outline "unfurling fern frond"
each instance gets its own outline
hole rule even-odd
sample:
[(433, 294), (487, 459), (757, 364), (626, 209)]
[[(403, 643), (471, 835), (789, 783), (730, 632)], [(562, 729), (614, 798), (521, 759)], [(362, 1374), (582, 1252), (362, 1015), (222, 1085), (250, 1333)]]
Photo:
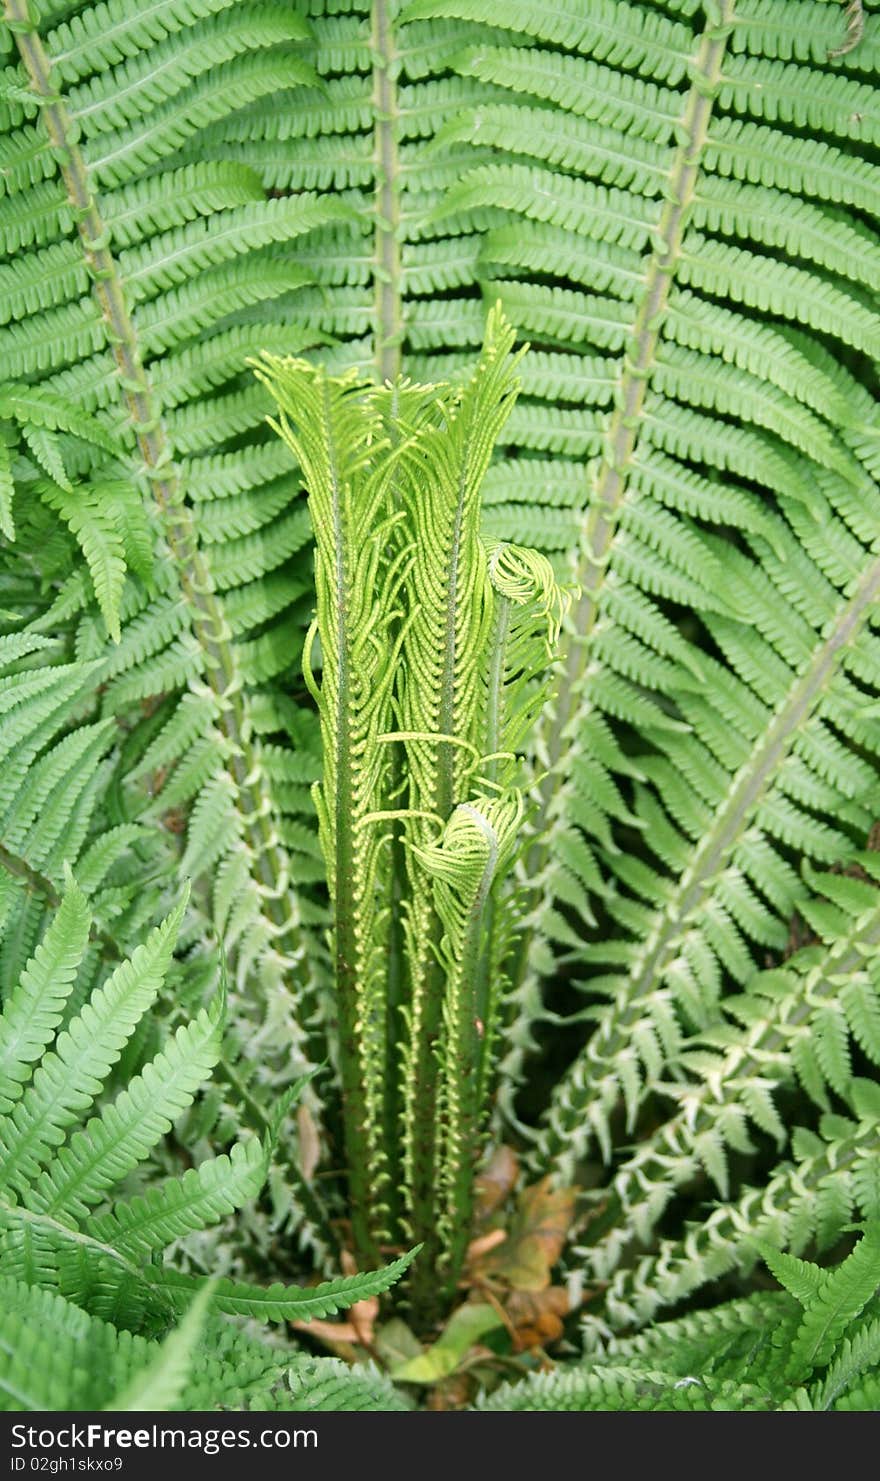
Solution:
[(440, 1225), (453, 1270), (461, 1268), (473, 1218), (475, 1149), (480, 1144), (483, 1095), (487, 1081), (483, 1041), (492, 1008), (497, 1013), (497, 989), (491, 980), (498, 967), (487, 940), (493, 891), (511, 861), (524, 808), (519, 792), (498, 797), (461, 803), (453, 808), (437, 843), (412, 846), (416, 858), (433, 884), (435, 910), (443, 933), (438, 954), (446, 975), (443, 1005), (442, 1068), (439, 1090), (442, 1118), (437, 1158)]
[[(303, 470), (315, 536), (317, 614), (306, 647), (306, 679), (319, 707), (324, 758), (323, 778), (314, 791), (334, 917), (334, 949), (340, 1020), (340, 1064), (347, 1109), (347, 1153), (352, 1176), (358, 1250), (370, 1249), (370, 1227), (382, 1229), (384, 1192), (389, 1176), (383, 1139), (386, 1085), (383, 1070), (386, 1035), (382, 974), (388, 947), (388, 850), (373, 818), (388, 797), (391, 752), (379, 739), (392, 729), (392, 696), (401, 643), (402, 592), (412, 556), (399, 537), (402, 514), (393, 504), (394, 458), (377, 398), (352, 375), (337, 381), (301, 362), (267, 360), (257, 369), (282, 407), (278, 428)], [(320, 640), (320, 689), (310, 667), (315, 636)]]
[[(514, 402), (517, 364), (510, 329), (497, 311), (490, 316), (481, 360), (462, 388), (390, 384), (380, 390), (351, 376), (334, 379), (301, 363), (265, 359), (258, 369), (282, 408), (279, 429), (304, 471), (316, 537), (317, 618), (307, 647), (306, 676), (320, 710), (325, 769), (315, 794), (334, 915), (333, 945), (340, 1012), (340, 1056), (356, 1236), (362, 1252), (398, 1219), (431, 1247), (439, 1238), (451, 1270), (460, 1268), (471, 1222), (471, 1190), (500, 1005), (500, 960), (492, 914), (496, 889), (511, 860), (524, 805), (515, 788), (516, 750), (538, 706), (565, 602), (547, 562), (534, 552), (484, 543), (479, 533), (480, 493), (491, 451)], [(320, 643), (320, 686), (311, 670)]]

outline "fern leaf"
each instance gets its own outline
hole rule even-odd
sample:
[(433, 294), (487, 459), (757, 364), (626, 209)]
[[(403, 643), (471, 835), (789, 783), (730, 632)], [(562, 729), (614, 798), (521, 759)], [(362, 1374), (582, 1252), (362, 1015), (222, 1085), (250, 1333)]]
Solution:
[(814, 1369), (829, 1362), (837, 1344), (878, 1286), (877, 1259), (880, 1239), (874, 1226), (869, 1224), (853, 1251), (840, 1265), (826, 1274), (806, 1307), (788, 1354), (788, 1372), (794, 1381), (802, 1380)]
[(102, 501), (93, 500), (85, 490), (65, 489), (56, 485), (43, 490), (42, 498), (63, 517), (79, 543), (88, 565), (98, 602), (105, 619), (110, 636), (117, 640), (121, 637), (119, 610), (125, 576), (124, 544), (112, 508), (108, 516)]
[(110, 1214), (90, 1217), (85, 1224), (86, 1231), (99, 1242), (111, 1246), (124, 1258), (138, 1264), (145, 1262), (154, 1250), (160, 1250), (194, 1230), (204, 1229), (254, 1199), (266, 1180), (268, 1151), (255, 1137), (235, 1144), (229, 1156), (222, 1154), (184, 1172), (179, 1179), (169, 1179), (140, 1197), (115, 1204)]
[(93, 1101), (124, 1044), (157, 995), (169, 965), (185, 902), (181, 904), (153, 934), (152, 940), (135, 951), (130, 962), (123, 963), (58, 1038), (55, 1050), (44, 1058), (30, 1086), (16, 1104), (0, 1130), (0, 1180), (3, 1186), (22, 1189), (38, 1172), (76, 1116)]
[(88, 939), (90, 916), (85, 897), (72, 883), (65, 893), (56, 916), (9, 998), (5, 1000), (0, 1018), (0, 1111), (6, 1116), (20, 1097), (31, 1067), (45, 1051), (61, 1021), (66, 1001), (73, 988)]
[(206, 1081), (220, 1054), (219, 1025), (216, 1013), (202, 1012), (192, 1023), (180, 1026), (169, 1043), (98, 1116), (93, 1117), (57, 1151), (50, 1168), (40, 1176), (30, 1196), (34, 1207), (55, 1217), (85, 1218), (89, 1206), (100, 1202), (108, 1188), (144, 1160), (191, 1101), (197, 1089)]
[[(224, 1279), (217, 1280), (213, 1303), (216, 1309), (231, 1315), (258, 1317), (270, 1321), (284, 1321), (322, 1319), (387, 1290), (404, 1273), (418, 1252), (417, 1248), (398, 1258), (384, 1269), (326, 1281), (312, 1288), (285, 1287), (281, 1283), (262, 1289)], [(168, 1270), (154, 1273), (153, 1279), (157, 1289), (178, 1308), (185, 1307), (199, 1282), (190, 1276)]]
[(157, 1354), (145, 1369), (135, 1374), (126, 1388), (104, 1407), (111, 1412), (158, 1411), (178, 1408), (190, 1376), (194, 1353), (203, 1333), (212, 1295), (212, 1287), (209, 1281), (197, 1294), (179, 1326), (165, 1338)]

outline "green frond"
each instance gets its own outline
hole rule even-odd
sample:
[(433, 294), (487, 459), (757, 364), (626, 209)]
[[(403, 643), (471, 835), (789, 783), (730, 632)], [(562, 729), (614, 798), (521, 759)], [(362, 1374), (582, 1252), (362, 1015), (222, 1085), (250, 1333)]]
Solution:
[[(90, 827), (138, 816), (163, 850), (163, 812), (143, 808), (140, 760), (151, 752), (150, 722), (131, 710), (156, 698), (213, 695), (214, 764), (183, 756), (187, 730), (165, 736), (166, 801), (217, 821), (219, 842), (202, 843), (194, 817), (188, 863), (221, 866), (234, 854), (250, 862), (222, 910), (238, 912), (236, 992), (251, 973), (260, 985), (242, 999), (259, 1020), (277, 985), (287, 984), (287, 1019), (313, 1015), (320, 952), (300, 941), (304, 913), (317, 917), (316, 905), (287, 893), (298, 872), (283, 841), (286, 820), (262, 771), (248, 716), (251, 695), (296, 664), (298, 644), (282, 636), (290, 617), (303, 634), (306, 614), (291, 609), (302, 591), (308, 523), (292, 480), (262, 501), (256, 492), (202, 541), (186, 508), (186, 472), (173, 457), (191, 451), (238, 461), (242, 494), (258, 486), (267, 396), (257, 387), (246, 390), (246, 359), (265, 345), (296, 349), (315, 343), (315, 335), (291, 333), (247, 311), (288, 295), (311, 276), (291, 258), (294, 238), (345, 228), (352, 208), (330, 194), (270, 200), (257, 174), (227, 155), (215, 161), (200, 150), (208, 129), (259, 99), (317, 82), (300, 44), (309, 33), (299, 14), (281, 6), (164, 5), (143, 17), (114, 2), (82, 6), (53, 29), (44, 9), (38, 30), (16, 33), (21, 87), (52, 94), (41, 109), (10, 113), (0, 226), (9, 321), (1, 330), (5, 373), (31, 381), (7, 414), (21, 430), (24, 448), (56, 485), (46, 496), (82, 545), (115, 649), (108, 648), (91, 616), (83, 616), (73, 645), (107, 661), (100, 718), (119, 723), (137, 773), (130, 781), (117, 755), (108, 756), (116, 814)], [(9, 469), (21, 508), (37, 487), (23, 464)], [(88, 833), (79, 827), (54, 841), (72, 864)], [(165, 571), (146, 601), (135, 581), (150, 582), (154, 543)], [(24, 846), (27, 858), (45, 868), (51, 852), (35, 838)], [(69, 404), (81, 409), (76, 425), (61, 411), (45, 426), (39, 411)], [(17, 510), (4, 481), (7, 532)], [(286, 1078), (290, 1054), (277, 1051), (276, 1072)], [(298, 1026), (296, 1058), (305, 1064), (304, 1030)], [(185, 148), (198, 130), (199, 152), (187, 159)], [(79, 445), (97, 428), (94, 455)], [(248, 412), (232, 413), (229, 403), (249, 399)], [(292, 988), (296, 974), (305, 984), (305, 999)]]
[[(765, 1242), (758, 1242), (767, 1265), (794, 1293), (805, 1310), (801, 1315), (787, 1293), (759, 1292), (745, 1300), (732, 1300), (671, 1322), (662, 1322), (633, 1337), (611, 1337), (602, 1351), (586, 1361), (504, 1385), (478, 1406), (484, 1409), (623, 1409), (688, 1407), (745, 1410), (798, 1410), (869, 1407), (870, 1381), (858, 1383), (876, 1362), (878, 1323), (870, 1309), (859, 1322), (858, 1313), (872, 1297), (877, 1283), (871, 1225), (850, 1255), (830, 1271), (783, 1254)], [(828, 1369), (806, 1389), (800, 1383), (811, 1367)], [(806, 1363), (803, 1348), (821, 1331), (821, 1341), (814, 1342)], [(850, 1305), (848, 1334), (842, 1313)], [(797, 1355), (793, 1363), (787, 1361), (792, 1348)]]
[(858, 1210), (867, 1218), (875, 1217), (877, 1206), (875, 1196), (878, 1143), (875, 1122), (862, 1116), (857, 1122), (841, 1116), (823, 1123), (823, 1136), (796, 1130), (793, 1139), (794, 1162), (781, 1163), (764, 1188), (746, 1187), (739, 1196), (716, 1205), (701, 1224), (692, 1224), (681, 1239), (661, 1239), (653, 1253), (640, 1257), (611, 1277), (605, 1307), (615, 1328), (644, 1324), (653, 1314), (729, 1271), (747, 1272), (754, 1268), (757, 1238), (801, 1254), (814, 1238), (822, 1249), (837, 1241)]
[(158, 1340), (137, 1336), (89, 1315), (57, 1295), (20, 1284), (7, 1276), (2, 1285), (2, 1343), (0, 1347), (0, 1409), (7, 1412), (109, 1410), (247, 1410), (287, 1411), (406, 1409), (405, 1400), (371, 1364), (352, 1369), (337, 1360), (316, 1358), (260, 1343), (207, 1314), (214, 1290), (210, 1281), (197, 1290), (180, 1324)]
[(88, 489), (66, 489), (55, 484), (43, 486), (40, 492), (43, 501), (61, 515), (79, 544), (87, 563), (97, 599), (111, 637), (117, 640), (121, 637), (119, 611), (126, 571), (124, 544), (115, 510), (102, 499), (91, 498)]
[(198, 1167), (188, 1169), (177, 1179), (167, 1179), (160, 1186), (126, 1202), (116, 1202), (110, 1214), (90, 1216), (84, 1223), (84, 1231), (99, 1242), (111, 1246), (125, 1259), (138, 1264), (147, 1262), (154, 1251), (163, 1249), (195, 1230), (203, 1230), (251, 1201), (264, 1185), (268, 1167), (268, 1150), (255, 1137), (235, 1144), (230, 1153), (203, 1161)]
[[(213, 1300), (216, 1309), (229, 1315), (254, 1317), (269, 1321), (287, 1321), (323, 1319), (358, 1302), (383, 1293), (404, 1273), (419, 1251), (414, 1250), (398, 1258), (384, 1269), (329, 1280), (313, 1287), (288, 1287), (278, 1284), (262, 1289), (224, 1279), (217, 1280)], [(185, 1309), (196, 1285), (194, 1278), (168, 1269), (154, 1274), (155, 1287), (178, 1309)]]
[(60, 1034), (55, 1047), (42, 1060), (32, 1082), (15, 1105), (0, 1131), (0, 1185), (21, 1190), (33, 1179), (61, 1141), (66, 1130), (93, 1101), (126, 1041), (156, 998), (169, 965), (183, 911), (182, 903), (154, 933), (150, 941), (137, 949), (129, 962), (123, 963)]
[(481, 1410), (579, 1412), (595, 1411), (612, 1412), (697, 1412), (730, 1410), (742, 1408), (757, 1411), (773, 1409), (773, 1401), (756, 1387), (745, 1387), (729, 1382), (714, 1382), (695, 1375), (680, 1377), (650, 1368), (629, 1369), (608, 1364), (591, 1371), (569, 1368), (534, 1376), (517, 1384), (505, 1384), (480, 1405)]
[[(550, 13), (543, 7), (525, 0), (516, 0), (510, 11), (505, 13), (505, 26), (524, 36), (553, 43), (620, 66), (642, 69), (643, 75), (674, 85), (684, 76), (684, 60), (692, 36), (683, 24), (672, 21), (662, 13), (653, 13), (631, 4), (616, 4), (611, 0), (597, 0), (587, 12), (573, 0), (568, 0)], [(499, 18), (487, 0), (411, 0), (403, 9), (402, 19), (412, 21), (443, 16), (492, 24)]]
[(3, 1281), (3, 1341), (0, 1353), (0, 1408), (6, 1413), (80, 1408), (87, 1403), (100, 1403), (102, 1396), (111, 1390), (113, 1382), (124, 1383), (135, 1366), (144, 1362), (152, 1350), (146, 1340), (118, 1332), (106, 1323), (96, 1321), (55, 1293), (34, 1289), (6, 1276)]
[(811, 1386), (811, 1396), (813, 1408), (820, 1411), (835, 1408), (846, 1410), (852, 1408), (863, 1410), (871, 1408), (873, 1403), (872, 1388), (876, 1393), (878, 1364), (880, 1364), (880, 1322), (876, 1319), (867, 1323), (851, 1336), (844, 1337), (822, 1381)]
[[(102, 71), (124, 58), (135, 55), (180, 32), (197, 20), (221, 12), (230, 4), (228, 0), (169, 0), (147, 13), (132, 12), (121, 0), (106, 0), (102, 4), (87, 8), (50, 32), (47, 41), (52, 55), (59, 55), (56, 64), (59, 77), (68, 82), (91, 73)], [(51, 10), (44, 8), (45, 20), (51, 19)], [(59, 14), (68, 7), (57, 5), (54, 10)]]
[(146, 1159), (212, 1073), (220, 1054), (220, 1023), (216, 1014), (203, 1011), (192, 1023), (180, 1025), (168, 1043), (99, 1114), (89, 1119), (56, 1153), (51, 1164), (35, 1183), (31, 1197), (35, 1208), (54, 1217), (85, 1218), (88, 1210), (102, 1199), (109, 1188)]
[(32, 1066), (39, 1060), (51, 1041), (63, 1015), (65, 1003), (73, 987), (88, 939), (90, 917), (85, 897), (72, 884), (66, 892), (54, 920), (8, 998), (4, 995), (0, 1025), (0, 1110), (6, 1116), (21, 1096)]
[[(875, 1226), (869, 1223), (852, 1253), (838, 1267), (826, 1273), (808, 1303), (787, 1355), (787, 1371), (793, 1382), (801, 1381), (816, 1368), (828, 1364), (839, 1340), (843, 1338), (878, 1287), (877, 1262), (878, 1234)], [(768, 1250), (764, 1256), (771, 1270), (785, 1284), (787, 1271)]]
[(190, 1377), (195, 1351), (203, 1335), (212, 1295), (212, 1287), (210, 1281), (199, 1291), (178, 1327), (165, 1338), (152, 1361), (135, 1375), (124, 1389), (104, 1408), (112, 1412), (136, 1412), (166, 1410), (178, 1407)]

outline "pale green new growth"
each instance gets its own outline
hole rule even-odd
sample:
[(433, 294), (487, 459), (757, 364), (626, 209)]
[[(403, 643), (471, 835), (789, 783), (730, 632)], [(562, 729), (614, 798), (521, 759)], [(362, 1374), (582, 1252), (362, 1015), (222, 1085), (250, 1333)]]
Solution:
[[(439, 1257), (453, 1275), (460, 1269), (471, 1223), (473, 1175), (484, 1132), (490, 1049), (497, 1033), (503, 966), (493, 940), (492, 905), (511, 860), (525, 804), (515, 785), (518, 746), (541, 700), (565, 601), (547, 561), (534, 552), (484, 542), (479, 531), (480, 491), (492, 450), (513, 405), (517, 384), (512, 332), (498, 310), (489, 317), (482, 357), (464, 388), (397, 385), (378, 388), (351, 375), (335, 379), (303, 362), (264, 358), (256, 368), (282, 409), (277, 429), (294, 453), (306, 484), (316, 541), (316, 617), (306, 643), (305, 673), (321, 717), (325, 772), (314, 792), (333, 908), (340, 1064), (355, 1237), (361, 1255), (375, 1257), (375, 1242), (389, 1233), (384, 1187), (403, 1183), (402, 1223), (426, 1246), (426, 1280)], [(390, 982), (395, 911), (403, 914), (402, 981)], [(405, 862), (394, 852), (388, 827), (402, 820)], [(399, 1120), (391, 1112), (402, 1067)], [(320, 649), (320, 683), (313, 673), (313, 653)]]

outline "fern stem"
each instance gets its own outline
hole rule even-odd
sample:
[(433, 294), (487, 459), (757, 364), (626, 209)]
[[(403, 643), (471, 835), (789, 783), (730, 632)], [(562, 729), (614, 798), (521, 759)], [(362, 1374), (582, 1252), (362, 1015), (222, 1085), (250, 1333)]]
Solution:
[(443, 1093), (445, 1146), (442, 1171), (446, 1189), (446, 1226), (444, 1233), (448, 1294), (452, 1294), (463, 1264), (473, 1220), (475, 1174), (480, 1132), (480, 1069), (481, 1045), (477, 1022), (475, 994), (486, 923), (485, 919), (498, 860), (499, 847), (497, 834), (475, 807), (463, 805), (485, 837), (487, 848), (486, 861), (467, 917), (467, 923), (448, 990), (445, 1011), (447, 1029)]
[(552, 735), (561, 739), (568, 715), (577, 700), (588, 658), (587, 640), (596, 619), (599, 596), (640, 433), (645, 401), (680, 254), (684, 232), (694, 195), (729, 36), (733, 28), (735, 0), (716, 0), (704, 7), (710, 22), (701, 38), (690, 89), (678, 129), (679, 144), (672, 165), (666, 197), (655, 232), (655, 244), (645, 278), (645, 286), (623, 356), (615, 403), (585, 522), (578, 575), (581, 594), (572, 619), (576, 639), (571, 649), (563, 691), (567, 699), (558, 711)]
[[(400, 186), (398, 141), (397, 64), (393, 0), (373, 0), (371, 18), (374, 126), (374, 160), (376, 173), (374, 275), (375, 299), (374, 362), (378, 382), (395, 382), (400, 375), (403, 326), (401, 295), (402, 271), (400, 243)], [(406, 897), (406, 861), (401, 820), (390, 823), (388, 901), (389, 912), (385, 1012), (386, 1016), (385, 1083), (383, 1102), (384, 1145), (389, 1171), (387, 1198), (390, 1233), (395, 1238), (401, 1215), (401, 1185), (399, 1147), (401, 1106), (400, 1063), (406, 983), (403, 902)], [(393, 796), (404, 781), (404, 757), (401, 742), (396, 742), (389, 770)]]
[[(402, 1042), (407, 985), (404, 922), (404, 902), (406, 898), (406, 856), (403, 827), (401, 819), (393, 819), (390, 824), (388, 906), (390, 912), (385, 983), (386, 999), (386, 1046), (384, 1110), (384, 1142), (389, 1171), (388, 1195), (389, 1223), (392, 1240), (398, 1236), (402, 1208), (400, 1155)], [(404, 772), (404, 755), (401, 743), (395, 743), (389, 770), (391, 797), (397, 797), (403, 782)]]
[[(479, 1106), (483, 1106), (488, 1085), (497, 1034), (500, 998), (501, 953), (498, 949), (499, 915), (498, 886), (491, 889), (485, 905), (485, 936), (476, 971), (474, 996), (476, 1017), (481, 1025), (482, 1036), (479, 1053), (477, 1094)], [(485, 755), (496, 758), (501, 748), (501, 721), (505, 672), (512, 606), (511, 599), (496, 593), (494, 623), (489, 655), (486, 710)], [(498, 759), (491, 759), (482, 768), (487, 781), (495, 783), (498, 773)]]
[[(407, 999), (408, 983), (404, 921), (404, 903), (407, 897), (407, 867), (403, 820), (392, 816), (388, 838), (389, 864), (385, 899), (388, 912), (385, 988), (385, 1051), (383, 1109), (383, 1134), (385, 1161), (388, 1175), (387, 1186), (388, 1230), (393, 1241), (401, 1234), (402, 1196), (401, 1136), (403, 1053), (405, 1030), (404, 1011)], [(406, 761), (403, 741), (391, 740), (388, 801), (397, 802), (406, 790)], [(378, 379), (398, 375), (399, 365), (393, 365), (385, 359), (377, 333), (375, 366)], [(389, 417), (389, 431), (393, 446), (398, 445), (398, 393), (395, 389)], [(391, 502), (396, 511), (402, 507), (396, 477), (391, 482)]]
[(378, 1252), (372, 1236), (371, 1203), (375, 1197), (377, 1168), (369, 1133), (368, 1081), (378, 1068), (366, 1062), (364, 1051), (364, 1018), (370, 1011), (361, 977), (364, 944), (359, 929), (359, 885), (354, 827), (357, 815), (354, 781), (355, 765), (351, 720), (352, 640), (348, 622), (349, 597), (348, 558), (349, 536), (344, 515), (344, 496), (338, 475), (333, 423), (325, 384), (324, 401), (332, 502), (335, 602), (338, 625), (336, 639), (338, 673), (335, 708), (334, 742), (336, 751), (334, 773), (334, 932), (335, 970), (339, 1018), (339, 1056), (350, 1205), (355, 1254), (360, 1264), (378, 1264)]
[[(311, 975), (297, 902), (291, 890), (289, 861), (274, 826), (270, 793), (249, 722), (242, 683), (229, 628), (213, 586), (209, 567), (199, 546), (191, 512), (185, 502), (171, 443), (140, 350), (137, 332), (129, 310), (119, 267), (109, 246), (110, 233), (103, 220), (78, 140), (78, 126), (52, 82), (51, 61), (29, 13), (28, 0), (4, 0), (5, 14), (42, 117), (76, 223), (84, 257), (104, 320), (124, 401), (161, 526), (192, 620), (192, 633), (203, 655), (206, 679), (216, 706), (216, 724), (225, 744), (228, 765), (235, 787), (243, 843), (250, 857), (251, 871), (273, 939), (278, 974), (296, 980), (302, 999), (312, 996)], [(289, 1045), (291, 1077), (309, 1067), (304, 1033), (297, 1027), (295, 1041)]]
[[(570, 621), (571, 640), (561, 688), (562, 699), (555, 707), (546, 744), (551, 761), (558, 764), (580, 706), (585, 671), (589, 660), (589, 640), (597, 615), (600, 595), (640, 433), (645, 402), (699, 172), (728, 39), (733, 29), (735, 0), (717, 0), (704, 6), (709, 22), (701, 38), (692, 76), (692, 83), (677, 130), (679, 142), (673, 158), (663, 206), (655, 231), (655, 245), (645, 273), (644, 287), (622, 359), (614, 405), (583, 528), (576, 577), (581, 592)], [(548, 777), (544, 785), (544, 797), (553, 796), (559, 779)]]
[[(563, 768), (585, 712), (584, 685), (590, 657), (590, 644), (618, 521), (628, 490), (628, 480), (644, 417), (644, 406), (698, 176), (729, 37), (733, 29), (736, 0), (708, 0), (704, 7), (706, 22), (693, 64), (692, 81), (676, 131), (678, 142), (671, 161), (668, 184), (644, 278), (644, 286), (624, 352), (615, 399), (584, 522), (573, 576), (581, 592), (567, 625), (569, 642), (555, 703), (547, 708), (536, 732), (536, 751), (545, 772), (535, 792), (538, 804), (537, 837), (529, 851), (525, 869), (526, 878), (534, 882), (524, 914), (534, 924), (553, 903), (552, 865), (554, 821), (565, 815), (565, 800), (570, 786)], [(536, 939), (536, 924), (523, 933), (514, 968), (514, 1002), (531, 972), (531, 945)], [(521, 1052), (516, 1050), (508, 1060), (507, 1074), (517, 1079)]]
[[(411, 1286), (414, 1311), (427, 1324), (437, 1311), (439, 1293), (435, 1269), (441, 1251), (437, 1218), (438, 1112), (440, 1082), (438, 1048), (443, 1023), (446, 977), (441, 955), (444, 929), (434, 904), (432, 883), (417, 862), (413, 867), (412, 895), (419, 907), (413, 911), (413, 938), (418, 941), (418, 958), (412, 965), (411, 1039), (406, 1090), (406, 1122), (409, 1133), (410, 1209), (412, 1235), (424, 1245), (421, 1260), (414, 1264)], [(456, 729), (456, 627), (468, 457), (467, 447), (461, 461), (461, 472), (451, 538), (445, 597), (443, 657), (438, 687), (437, 735), (454, 737)], [(439, 741), (432, 807), (442, 824), (448, 820), (455, 801), (456, 745)]]
[(375, 162), (377, 179), (376, 202), (376, 237), (374, 269), (376, 292), (375, 361), (380, 382), (395, 380), (400, 372), (403, 325), (401, 300), (400, 205), (398, 143), (398, 116), (396, 75), (397, 61), (394, 39), (392, 0), (372, 0), (372, 38), (374, 78)]

